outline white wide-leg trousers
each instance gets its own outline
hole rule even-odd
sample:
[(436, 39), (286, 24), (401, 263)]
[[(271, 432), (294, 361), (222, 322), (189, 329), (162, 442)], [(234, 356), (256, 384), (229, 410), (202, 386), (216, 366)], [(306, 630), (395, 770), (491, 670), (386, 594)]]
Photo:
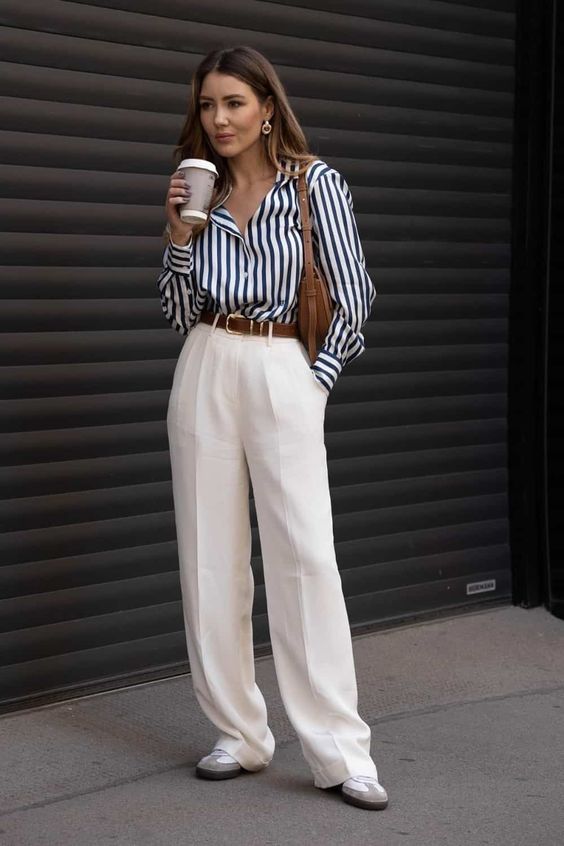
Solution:
[(214, 745), (232, 754), (246, 770), (258, 770), (270, 764), (276, 743), (267, 722), (266, 704), (255, 679), (251, 613), (254, 593), (249, 505), (249, 479), (252, 485), (260, 538), (272, 652), (281, 698), (317, 787), (327, 788), (355, 775), (378, 776), (370, 751), (371, 730), (357, 712), (357, 690), (350, 627), (335, 552), (324, 430), (327, 395), (311, 371), (305, 349), (297, 338), (237, 335), (199, 321), (187, 337), (177, 359), (167, 417), (186, 640), (195, 694), (203, 711), (220, 732)]

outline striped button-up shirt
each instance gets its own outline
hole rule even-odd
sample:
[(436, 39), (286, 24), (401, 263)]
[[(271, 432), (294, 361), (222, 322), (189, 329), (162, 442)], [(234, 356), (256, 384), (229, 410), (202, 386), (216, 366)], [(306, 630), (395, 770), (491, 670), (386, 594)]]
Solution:
[[(229, 211), (221, 204), (211, 208), (208, 226), (184, 246), (175, 245), (170, 238), (164, 251), (163, 268), (157, 280), (164, 315), (175, 330), (185, 336), (196, 323), (203, 310), (237, 313), (252, 319), (290, 323), (297, 320), (298, 290), (303, 270), (303, 248), (297, 178), (278, 172), (275, 183), (256, 210), (242, 234)], [(361, 327), (368, 318), (376, 292), (368, 273), (353, 211), (352, 197), (346, 181), (340, 172), (318, 159), (310, 165), (306, 174), (310, 203), (314, 257), (326, 280), (334, 303), (334, 314), (323, 344), (310, 369), (328, 394), (331, 390), (344, 365), (361, 354), (365, 347)], [(295, 171), (298, 165), (282, 160), (284, 169)]]

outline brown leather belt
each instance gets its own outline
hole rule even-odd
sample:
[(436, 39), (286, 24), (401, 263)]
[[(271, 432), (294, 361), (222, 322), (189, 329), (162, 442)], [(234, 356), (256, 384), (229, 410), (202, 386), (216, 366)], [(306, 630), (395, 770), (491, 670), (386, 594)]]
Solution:
[[(267, 337), (269, 329), (269, 324), (272, 323), (272, 332), (273, 336), (293, 337), (299, 338), (297, 322), (286, 324), (274, 321), (257, 320), (245, 317), (241, 315), (232, 313), (227, 315), (221, 314), (217, 322), (216, 326), (224, 329), (231, 334), (240, 334)], [(209, 324), (213, 324), (216, 313), (209, 311), (203, 311), (200, 318), (202, 322)]]

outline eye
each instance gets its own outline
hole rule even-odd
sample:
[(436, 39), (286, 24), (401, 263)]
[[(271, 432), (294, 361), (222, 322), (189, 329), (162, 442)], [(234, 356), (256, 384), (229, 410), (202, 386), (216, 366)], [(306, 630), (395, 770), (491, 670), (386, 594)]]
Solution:
[(243, 104), (237, 101), (232, 101), (231, 100), (230, 105), (236, 106), (240, 106)]

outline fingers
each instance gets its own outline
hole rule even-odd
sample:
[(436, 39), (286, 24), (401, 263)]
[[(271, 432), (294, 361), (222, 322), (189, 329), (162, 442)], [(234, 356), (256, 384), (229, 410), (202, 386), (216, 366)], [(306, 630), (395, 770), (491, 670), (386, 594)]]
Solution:
[(183, 173), (176, 171), (170, 178), (170, 182), (166, 200), (166, 215), (168, 220), (179, 240), (187, 236), (193, 230), (193, 224), (189, 224), (185, 223), (181, 220), (179, 206), (189, 201), (192, 192), (190, 187), (187, 183)]
[(180, 205), (188, 201), (191, 196), (191, 187), (186, 183), (183, 173), (175, 172), (170, 179), (170, 185), (167, 200), (172, 205)]
[(171, 177), (170, 182), (171, 188), (172, 186), (181, 187), (185, 187), (190, 188), (186, 180), (184, 173), (176, 171)]

